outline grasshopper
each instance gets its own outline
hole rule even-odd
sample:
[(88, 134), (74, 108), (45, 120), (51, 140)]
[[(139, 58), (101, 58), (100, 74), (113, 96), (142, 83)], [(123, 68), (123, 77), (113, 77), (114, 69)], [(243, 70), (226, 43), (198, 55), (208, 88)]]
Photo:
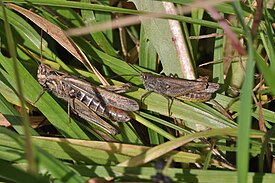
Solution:
[(51, 91), (54, 95), (67, 101), (68, 103), (68, 108), (71, 107), (72, 111), (84, 119), (91, 122), (111, 134), (116, 134), (119, 132), (115, 128), (96, 115), (98, 114), (114, 121), (128, 122), (131, 119), (129, 115), (126, 111), (135, 111), (139, 109), (139, 106), (137, 102), (101, 87), (93, 85), (87, 81), (83, 79), (50, 68), (50, 67), (43, 64), (40, 64), (38, 68), (38, 74), (37, 72), (38, 81), (43, 87), (45, 89)]
[(142, 81), (145, 88), (148, 92), (144, 94), (141, 98), (141, 101), (145, 101), (144, 100), (149, 94), (153, 92), (158, 93), (164, 96), (168, 101), (168, 105), (169, 115), (171, 106), (170, 101), (171, 98), (177, 98), (175, 97), (181, 98), (184, 100), (192, 101), (197, 102), (202, 102), (210, 100), (213, 94), (219, 89), (220, 85), (215, 83), (211, 83), (206, 79), (189, 80), (171, 77), (154, 75), (154, 74), (146, 72), (140, 73)]

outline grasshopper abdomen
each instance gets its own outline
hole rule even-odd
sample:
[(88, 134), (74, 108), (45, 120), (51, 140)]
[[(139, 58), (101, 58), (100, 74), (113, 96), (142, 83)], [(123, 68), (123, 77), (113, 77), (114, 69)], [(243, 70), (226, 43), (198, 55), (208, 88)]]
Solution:
[(128, 121), (131, 119), (129, 115), (126, 111), (119, 109), (113, 106), (107, 104), (100, 100), (98, 96), (85, 94), (84, 92), (78, 91), (75, 93), (75, 97), (89, 108), (95, 112), (108, 118), (112, 120), (113, 121), (127, 122)]

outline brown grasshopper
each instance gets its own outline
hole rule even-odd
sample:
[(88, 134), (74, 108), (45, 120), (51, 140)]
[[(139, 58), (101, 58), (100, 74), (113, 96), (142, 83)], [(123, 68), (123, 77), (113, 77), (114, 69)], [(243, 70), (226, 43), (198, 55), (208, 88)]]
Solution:
[(141, 78), (145, 89), (149, 91), (143, 95), (141, 99), (142, 102), (151, 92), (153, 92), (158, 93), (164, 96), (168, 101), (168, 103), (169, 115), (171, 106), (170, 101), (171, 98), (175, 98), (177, 97), (182, 99), (185, 100), (197, 102), (201, 102), (208, 101), (216, 91), (220, 88), (219, 84), (209, 82), (205, 79), (189, 80), (171, 77), (155, 75), (147, 72), (143, 72), (142, 74), (141, 72)]
[(139, 109), (139, 106), (137, 102), (133, 100), (110, 91), (101, 87), (96, 86), (83, 79), (50, 68), (50, 67), (40, 63), (38, 70), (38, 74), (37, 74), (39, 83), (43, 86), (43, 88), (52, 92), (58, 97), (63, 99), (68, 102), (68, 107), (71, 107), (73, 112), (74, 112), (84, 119), (96, 125), (111, 134), (117, 134), (119, 131), (96, 115), (98, 114), (114, 121), (128, 122), (131, 119), (129, 115), (126, 111), (135, 111)]

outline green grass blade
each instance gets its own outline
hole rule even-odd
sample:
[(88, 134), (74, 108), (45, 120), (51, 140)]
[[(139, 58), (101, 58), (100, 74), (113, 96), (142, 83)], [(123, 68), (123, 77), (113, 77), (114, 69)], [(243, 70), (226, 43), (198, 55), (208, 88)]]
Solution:
[[(218, 63), (214, 63), (213, 68), (213, 80), (218, 83), (223, 84), (224, 84), (224, 63), (222, 62)], [(214, 56), (213, 60), (219, 60), (223, 58), (223, 53), (224, 47), (223, 49), (224, 43), (224, 41), (222, 37), (218, 37), (216, 38), (215, 39), (215, 45)], [(216, 33), (221, 35), (223, 34), (223, 30), (219, 29), (217, 29)]]
[[(53, 178), (57, 178), (64, 181), (65, 182), (84, 182), (85, 180), (80, 176), (68, 167), (68, 166), (56, 159), (48, 153), (40, 148), (35, 147), (33, 146), (37, 153), (37, 162), (39, 170), (39, 171), (43, 171), (45, 167), (53, 177)], [(5, 137), (9, 139), (8, 141), (12, 142), (17, 145), (17, 149), (13, 149), (17, 151), (11, 152), (14, 153), (22, 153), (21, 156), (25, 155), (24, 154), (22, 150), (25, 145), (23, 138), (19, 136), (13, 132), (10, 131), (1, 127), (0, 130), (1, 134), (4, 134)], [(5, 143), (4, 141), (0, 141), (1, 144)]]
[[(167, 75), (171, 74), (176, 74), (180, 77), (187, 78), (194, 78), (194, 71), (193, 64), (190, 58), (188, 50), (186, 50), (186, 44), (183, 39), (181, 40), (179, 36), (175, 38), (175, 32), (181, 35), (182, 31), (177, 29), (178, 27), (180, 30), (180, 25), (175, 22), (172, 24), (171, 20), (159, 19), (153, 18), (148, 20), (142, 21), (143, 27), (150, 42), (153, 46), (158, 54), (162, 64), (163, 69), (163, 73)], [(137, 8), (137, 9), (142, 11), (144, 10), (154, 12), (166, 12), (165, 6), (168, 5), (161, 2), (147, 0), (146, 2), (138, 0), (133, 0), (133, 2)], [(151, 60), (151, 62), (155, 62), (155, 60)], [(182, 48), (184, 50), (178, 50)], [(174, 28), (172, 30), (171, 26)]]
[(14, 88), (16, 88), (18, 97), (20, 99), (21, 109), (21, 116), (23, 123), (23, 127), (25, 138), (25, 148), (26, 158), (28, 162), (28, 172), (31, 173), (35, 173), (37, 172), (37, 168), (35, 160), (36, 159), (36, 155), (31, 143), (30, 133), (29, 128), (29, 117), (27, 113), (26, 106), (26, 102), (24, 97), (25, 95), (22, 87), (23, 83), (22, 78), (20, 78), (18, 66), (18, 62), (16, 52), (16, 45), (14, 41), (13, 36), (6, 11), (6, 7), (0, 2), (2, 9), (4, 21), (5, 35), (6, 33), (7, 40), (8, 50), (11, 57), (12, 65), (14, 74), (12, 76), (15, 81), (15, 85)]
[(50, 181), (45, 178), (44, 178), (37, 176), (29, 174), (17, 167), (6, 162), (7, 161), (0, 160), (0, 165), (1, 163), (0, 170), (0, 176), (3, 182), (3, 178), (5, 181), (12, 182), (37, 182), (46, 183)]
[[(0, 113), (10, 122), (13, 127), (19, 134), (23, 135), (24, 133), (23, 127), (22, 126), (22, 122), (19, 114), (9, 102), (0, 94)], [(34, 130), (33, 129), (28, 127), (31, 135), (38, 135), (38, 133)]]
[(245, 31), (246, 36), (248, 43), (248, 58), (247, 63), (248, 61), (247, 67), (245, 73), (246, 76), (242, 87), (240, 101), (241, 99), (240, 107), (241, 107), (240, 111), (240, 115), (238, 118), (238, 122), (239, 126), (238, 130), (237, 151), (237, 162), (238, 182), (243, 183), (247, 182), (248, 171), (249, 157), (249, 151), (248, 153), (249, 145), (249, 133), (251, 126), (252, 115), (251, 112), (252, 104), (252, 100), (254, 76), (254, 67), (255, 63), (254, 58), (254, 53), (252, 39), (249, 28), (245, 23), (243, 19), (244, 16), (241, 13), (241, 7), (239, 2), (233, 4), (236, 9), (236, 13), (241, 22), (242, 25)]
[(187, 143), (196, 139), (201, 138), (205, 138), (213, 136), (218, 136), (231, 135), (235, 136), (237, 131), (237, 129), (231, 128), (230, 129), (226, 128), (224, 129), (215, 129), (207, 131), (195, 133), (180, 137), (157, 146), (151, 148), (145, 152), (139, 155), (129, 159), (126, 161), (119, 164), (118, 165), (118, 166), (122, 166), (133, 167), (142, 165), (160, 157), (166, 153), (172, 151), (172, 150), (182, 146)]
[(139, 66), (146, 68), (153, 71), (156, 71), (157, 67), (157, 54), (155, 49), (153, 45), (146, 34), (144, 28), (145, 30), (143, 23), (141, 26), (140, 39), (140, 43), (139, 60)]

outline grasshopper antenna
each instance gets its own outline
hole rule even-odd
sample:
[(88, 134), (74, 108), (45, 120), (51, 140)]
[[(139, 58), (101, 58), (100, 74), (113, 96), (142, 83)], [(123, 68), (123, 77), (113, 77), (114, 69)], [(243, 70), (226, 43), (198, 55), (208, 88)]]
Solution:
[(114, 79), (118, 77), (125, 76), (141, 76), (139, 75), (143, 72), (142, 71), (134, 67), (134, 65), (127, 63), (131, 68), (135, 70), (138, 74), (135, 75), (131, 74), (123, 74), (110, 77), (112, 79)]
[(139, 76), (142, 72), (142, 71), (137, 68), (133, 65), (128, 63), (129, 66), (138, 73)]
[(41, 30), (40, 35), (40, 63), (42, 64), (43, 57), (42, 54), (42, 42), (43, 38), (42, 40), (43, 32), (43, 30)]
[[(40, 63), (38, 65), (38, 71), (37, 75), (41, 74), (40, 71), (41, 67), (45, 66), (44, 65), (42, 61), (43, 60), (42, 51), (42, 40), (43, 40), (42, 38), (43, 34), (43, 30), (41, 30), (40, 35)], [(38, 95), (34, 102), (32, 102), (32, 105), (35, 105), (36, 103), (42, 96), (45, 92), (45, 89), (43, 88)]]

